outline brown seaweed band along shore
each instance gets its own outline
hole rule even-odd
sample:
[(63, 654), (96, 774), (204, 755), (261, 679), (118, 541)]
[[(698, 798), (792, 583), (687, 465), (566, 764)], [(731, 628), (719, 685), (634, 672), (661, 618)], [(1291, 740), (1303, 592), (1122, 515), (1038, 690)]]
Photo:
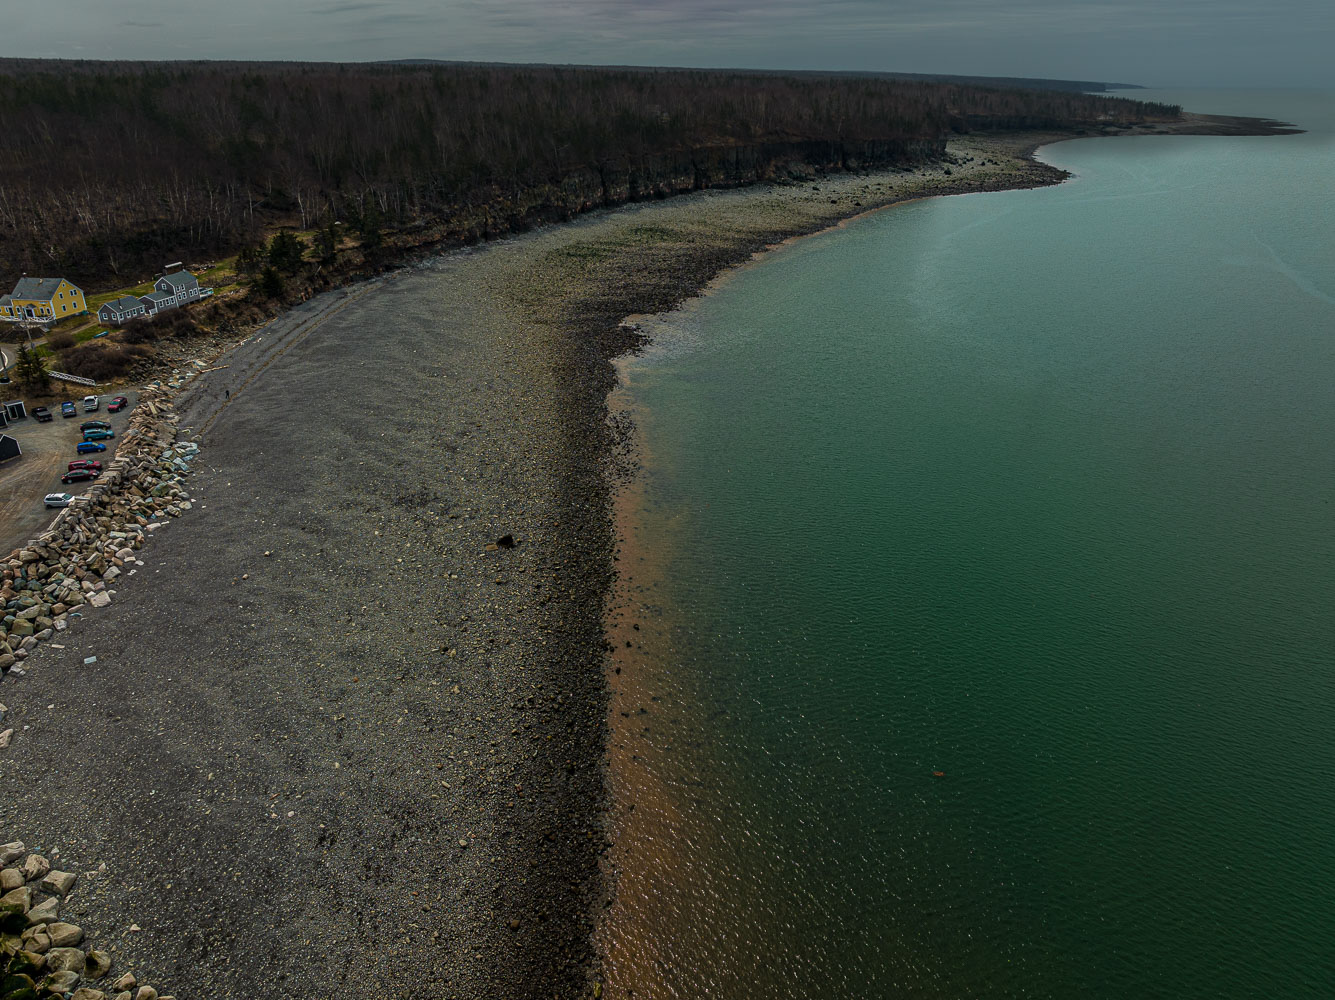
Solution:
[(142, 567), (118, 581), (112, 602), (31, 653), (24, 678), (0, 684), (14, 741), (0, 756), (0, 838), (77, 859), (87, 873), (69, 903), (89, 942), (147, 981), (171, 983), (179, 996), (536, 997), (589, 995), (602, 973), (592, 930), (618, 888), (600, 862), (624, 814), (609, 811), (605, 770), (608, 716), (606, 607), (616, 574), (609, 467), (629, 442), (606, 418), (615, 357), (638, 346), (622, 317), (669, 309), (762, 248), (880, 206), (927, 195), (1052, 184), (1062, 173), (1024, 157), (1025, 150), (1067, 134), (955, 139), (949, 165), (697, 194), (629, 207), (418, 263), (390, 276), (315, 297), (237, 345), (178, 402), (181, 426), (203, 434), (189, 483), (195, 506), (141, 549)]

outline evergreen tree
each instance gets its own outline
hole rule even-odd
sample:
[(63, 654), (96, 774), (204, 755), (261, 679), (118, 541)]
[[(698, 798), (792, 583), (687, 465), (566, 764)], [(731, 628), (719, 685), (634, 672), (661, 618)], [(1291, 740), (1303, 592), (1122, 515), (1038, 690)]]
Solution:
[(282, 277), (274, 267), (270, 266), (265, 268), (260, 275), (256, 287), (261, 294), (268, 298), (276, 298), (282, 295), (285, 287)]
[(251, 276), (260, 272), (263, 267), (263, 251), (251, 245), (246, 245), (239, 252), (236, 259), (236, 269), (239, 274)]
[(15, 368), (15, 374), (19, 382), (30, 390), (43, 389), (49, 388), (50, 379), (45, 358), (35, 350), (24, 345), (19, 347)]
[(356, 227), (361, 239), (361, 246), (364, 251), (371, 251), (381, 247), (383, 240), (381, 229), (381, 216), (373, 201), (368, 201), (364, 209), (358, 216), (356, 222)]
[(315, 245), (322, 263), (326, 264), (334, 262), (338, 251), (339, 237), (337, 224), (332, 221), (326, 226), (315, 233)]
[(283, 231), (274, 235), (270, 242), (268, 250), (268, 261), (269, 267), (281, 273), (291, 274), (300, 269), (303, 263), (306, 244), (293, 233)]

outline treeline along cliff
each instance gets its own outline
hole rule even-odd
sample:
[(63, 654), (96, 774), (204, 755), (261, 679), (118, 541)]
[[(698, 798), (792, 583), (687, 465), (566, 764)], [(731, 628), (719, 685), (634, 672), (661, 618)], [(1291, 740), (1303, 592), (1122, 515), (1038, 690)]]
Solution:
[(800, 163), (818, 169), (917, 162), (940, 155), (949, 134), (980, 129), (1055, 128), (1175, 117), (1179, 108), (1075, 93), (898, 80), (716, 72), (359, 64), (95, 63), (0, 60), (0, 275), (61, 273), (92, 288), (110, 287), (170, 259), (194, 259), (243, 247), (279, 219), (310, 228), (337, 220), (399, 229), (455, 217), (459, 239), (470, 239), (607, 204), (704, 187), (747, 183)]

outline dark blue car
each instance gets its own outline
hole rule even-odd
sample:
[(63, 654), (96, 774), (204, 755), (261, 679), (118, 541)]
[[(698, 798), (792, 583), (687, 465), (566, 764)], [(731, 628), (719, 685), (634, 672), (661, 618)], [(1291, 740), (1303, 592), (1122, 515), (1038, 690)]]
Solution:
[(75, 404), (69, 401), (66, 401), (61, 404), (61, 416), (66, 418), (76, 416), (77, 414), (77, 410)]
[(84, 441), (77, 444), (76, 451), (79, 454), (83, 454), (106, 451), (106, 445), (99, 442), (89, 441)]

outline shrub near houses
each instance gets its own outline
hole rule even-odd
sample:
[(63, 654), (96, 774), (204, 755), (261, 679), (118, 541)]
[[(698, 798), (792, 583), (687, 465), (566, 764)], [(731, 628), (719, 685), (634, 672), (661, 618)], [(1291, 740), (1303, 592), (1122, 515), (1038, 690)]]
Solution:
[(147, 346), (98, 340), (85, 342), (62, 352), (59, 357), (60, 371), (101, 382), (109, 381), (125, 374), (136, 364), (153, 356), (153, 350)]

